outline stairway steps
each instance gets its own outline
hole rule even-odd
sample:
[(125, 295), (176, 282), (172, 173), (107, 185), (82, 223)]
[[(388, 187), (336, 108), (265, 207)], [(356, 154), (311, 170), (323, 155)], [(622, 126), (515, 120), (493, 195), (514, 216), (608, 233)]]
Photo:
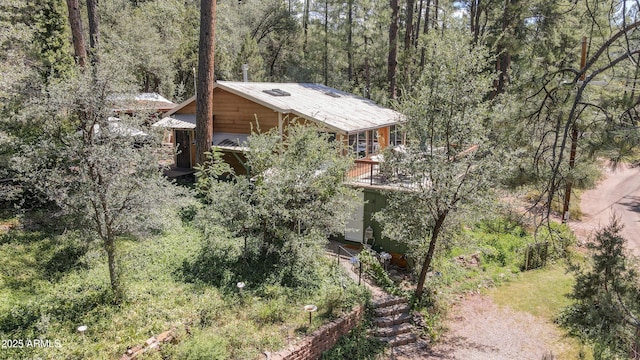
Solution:
[(390, 337), (411, 332), (413, 330), (413, 326), (409, 323), (400, 324), (388, 327), (381, 327), (375, 330), (373, 333), (374, 337), (385, 338)]
[(376, 318), (376, 325), (380, 328), (385, 327), (389, 327), (400, 324), (405, 323), (409, 323), (413, 318), (408, 314), (396, 314), (391, 316), (380, 317)]
[(418, 338), (417, 334), (411, 333), (405, 333), (399, 335), (381, 338), (380, 340), (387, 343), (390, 347), (397, 347), (408, 344), (416, 342)]
[(376, 317), (382, 317), (387, 316), (404, 313), (409, 313), (410, 309), (410, 306), (406, 303), (398, 303), (400, 304), (391, 305), (383, 307), (379, 307), (374, 310)]
[(374, 308), (381, 308), (385, 307), (399, 304), (403, 303), (407, 303), (407, 300), (401, 297), (397, 297), (389, 296), (376, 301), (373, 304)]

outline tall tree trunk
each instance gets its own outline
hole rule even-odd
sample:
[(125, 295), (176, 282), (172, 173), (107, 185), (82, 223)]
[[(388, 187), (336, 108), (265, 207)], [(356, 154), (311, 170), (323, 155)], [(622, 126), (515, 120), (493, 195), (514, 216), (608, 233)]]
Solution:
[(216, 9), (216, 0), (201, 0), (201, 7), (199, 47), (198, 73), (196, 110), (196, 163), (201, 164), (205, 162), (206, 158), (205, 153), (211, 149), (213, 137), (213, 92), (215, 80), (214, 73), (215, 33)]
[(81, 17), (78, 0), (67, 0), (68, 16), (72, 35), (72, 39), (76, 61), (79, 66), (84, 67), (86, 64), (87, 53), (84, 40)]
[(398, 41), (397, 42), (399, 22), (398, 15), (399, 9), (398, 0), (390, 0), (391, 14), (391, 21), (389, 29), (389, 43), (388, 66), (389, 99), (395, 99), (397, 95), (396, 83), (397, 79), (397, 63)]
[(347, 46), (348, 70), (348, 80), (350, 84), (352, 82), (353, 74), (353, 43), (352, 39), (353, 33), (353, 0), (348, 0), (348, 23)]
[(415, 0), (406, 0), (406, 12), (404, 42), (402, 62), (402, 75), (401, 80), (403, 85), (406, 86), (410, 83), (411, 66), (413, 62), (412, 50), (413, 36), (413, 27), (415, 4)]
[(98, 0), (87, 0), (87, 7), (89, 27), (89, 32), (90, 46), (91, 50), (89, 54), (91, 62), (95, 65), (99, 62), (98, 52), (99, 40), (100, 36), (99, 25)]
[(420, 0), (417, 13), (417, 22), (416, 26), (414, 30), (414, 39), (413, 44), (414, 42), (414, 47), (417, 48), (418, 44), (419, 35), (420, 33), (422, 16), (423, 4), (424, 0)]
[(364, 39), (364, 44), (365, 50), (364, 48), (365, 57), (364, 61), (365, 81), (365, 98), (370, 99), (371, 97), (370, 93), (371, 91), (371, 75), (369, 62), (368, 45), (368, 38), (365, 34)]
[(310, 0), (304, 0), (303, 19), (303, 31), (304, 35), (303, 44), (303, 55), (306, 59), (307, 54), (308, 34), (309, 14), (310, 10), (309, 8), (310, 4)]
[(108, 261), (108, 267), (110, 279), (110, 283), (112, 291), (117, 295), (120, 291), (120, 283), (117, 270), (115, 256), (116, 258), (115, 249), (116, 251), (115, 240), (112, 236), (108, 235), (105, 241), (105, 249), (107, 253)]
[(440, 232), (448, 214), (448, 210), (442, 212), (436, 221), (434, 228), (431, 234), (428, 251), (424, 259), (421, 271), (419, 276), (415, 295), (417, 299), (420, 299), (423, 293), (424, 285), (427, 273), (433, 258), (433, 256), (438, 238)]
[(406, 0), (406, 22), (405, 26), (404, 47), (404, 51), (406, 52), (409, 50), (412, 43), (413, 27), (414, 10), (415, 6), (415, 0)]
[(481, 0), (471, 0), (470, 5), (470, 29), (473, 35), (474, 44), (477, 44), (479, 38), (480, 32), (480, 17), (482, 12), (481, 7), (482, 5)]
[(324, 85), (328, 85), (328, 0), (325, 0), (325, 4), (324, 39), (324, 46), (323, 63)]
[[(494, 91), (491, 95), (492, 98), (504, 92), (507, 84), (509, 83), (509, 72), (511, 61), (511, 57), (510, 50), (503, 40), (497, 45), (498, 56), (496, 60), (496, 69), (498, 73), (498, 78), (496, 82)], [(511, 7), (517, 5), (518, 0), (505, 0), (502, 18), (501, 20), (502, 24), (502, 36), (510, 38), (515, 34), (509, 34), (513, 26), (513, 21)]]
[[(431, 0), (427, 0), (425, 9), (424, 22), (423, 34), (428, 34), (429, 29), (430, 13), (431, 4)], [(424, 67), (426, 58), (426, 48), (422, 45), (421, 50), (420, 62), (419, 66), (421, 69)]]
[(434, 12), (433, 23), (433, 27), (434, 29), (438, 29), (439, 10), (439, 0), (433, 0), (434, 5), (433, 6)]

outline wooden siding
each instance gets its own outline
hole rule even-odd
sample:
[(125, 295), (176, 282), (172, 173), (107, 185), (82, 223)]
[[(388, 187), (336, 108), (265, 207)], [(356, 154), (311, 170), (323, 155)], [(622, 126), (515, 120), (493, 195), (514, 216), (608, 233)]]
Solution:
[(193, 101), (187, 104), (182, 108), (176, 111), (175, 113), (178, 114), (195, 114), (196, 112), (196, 103), (195, 98)]
[(389, 143), (390, 128), (388, 127), (382, 127), (384, 128), (379, 128), (377, 131), (377, 136), (378, 136), (377, 140), (379, 145), (380, 151), (381, 151), (388, 147)]
[[(216, 87), (214, 91), (214, 133), (218, 132), (242, 134), (250, 134), (253, 126), (255, 130), (258, 123), (262, 132), (278, 126), (278, 113), (273, 110)], [(196, 114), (196, 105), (194, 101), (176, 112), (178, 114)]]

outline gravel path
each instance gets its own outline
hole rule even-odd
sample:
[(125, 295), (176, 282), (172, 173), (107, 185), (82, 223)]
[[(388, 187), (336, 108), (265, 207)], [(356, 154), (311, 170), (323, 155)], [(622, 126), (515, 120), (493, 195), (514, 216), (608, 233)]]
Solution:
[(488, 297), (476, 294), (468, 296), (452, 309), (447, 322), (448, 331), (439, 342), (435, 344), (421, 356), (403, 357), (398, 359), (451, 359), (482, 360), (541, 359), (546, 352), (551, 351), (556, 354), (562, 351), (557, 342), (562, 339), (562, 334), (555, 326), (524, 312), (519, 312), (506, 308), (497, 307)]

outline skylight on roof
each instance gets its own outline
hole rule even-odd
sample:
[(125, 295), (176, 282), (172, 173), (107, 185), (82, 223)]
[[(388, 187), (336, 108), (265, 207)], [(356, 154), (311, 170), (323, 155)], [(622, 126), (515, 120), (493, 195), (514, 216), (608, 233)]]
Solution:
[(323, 94), (336, 98), (339, 98), (342, 97), (338, 94), (334, 92), (330, 91), (327, 91)]
[(273, 96), (291, 96), (291, 94), (290, 93), (280, 89), (275, 89), (263, 90), (263, 92)]

